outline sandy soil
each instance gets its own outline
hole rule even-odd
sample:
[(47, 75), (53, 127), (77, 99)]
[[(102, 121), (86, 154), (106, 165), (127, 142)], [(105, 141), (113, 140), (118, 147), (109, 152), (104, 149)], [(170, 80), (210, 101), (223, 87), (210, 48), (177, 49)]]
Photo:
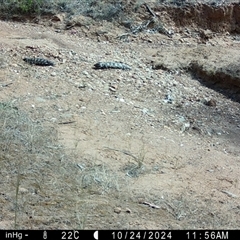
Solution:
[[(232, 86), (227, 89), (203, 84), (204, 79), (197, 78), (182, 65), (197, 59), (205, 59), (204, 64), (233, 63), (240, 54), (240, 42), (228, 33), (216, 34), (203, 43), (199, 35), (178, 33), (172, 39), (162, 34), (140, 33), (123, 42), (112, 37), (109, 41), (105, 37), (87, 37), (85, 33), (77, 27), (67, 30), (57, 29), (55, 25), (52, 26), (0, 21), (0, 101), (14, 101), (20, 110), (28, 112), (33, 120), (39, 120), (46, 125), (54, 125), (58, 130), (58, 140), (65, 148), (65, 152), (75, 156), (68, 159), (76, 169), (74, 177), (84, 180), (85, 187), (79, 195), (67, 196), (67, 200), (74, 203), (71, 210), (74, 216), (68, 218), (62, 204), (58, 212), (57, 207), (63, 199), (49, 207), (40, 198), (42, 190), (34, 196), (39, 199), (34, 205), (26, 201), (18, 223), (19, 228), (66, 228), (103, 229), (114, 228), (135, 229), (238, 228), (240, 224), (240, 136), (240, 107), (239, 102), (230, 97)], [(14, 195), (7, 190), (5, 180), (2, 180), (4, 188), (0, 190), (1, 207), (0, 224), (1, 229), (13, 227), (13, 211), (10, 206)], [(133, 69), (128, 71), (112, 69), (104, 70), (96, 70), (92, 67), (97, 61), (121, 61), (130, 65)], [(42, 67), (28, 64), (23, 61), (22, 57), (43, 57), (55, 62), (55, 67)], [(90, 170), (96, 181), (104, 183), (90, 189), (84, 178)], [(115, 28), (107, 22), (105, 28), (111, 29), (108, 36), (122, 35), (124, 30)], [(160, 60), (168, 66), (166, 70), (153, 68), (153, 63)], [(26, 196), (32, 192), (24, 183), (21, 188), (26, 190)], [(52, 166), (52, 177), (59, 171)], [(42, 208), (49, 209), (41, 215)], [(96, 32), (94, 25), (89, 31)], [(73, 174), (69, 168), (69, 175)], [(54, 193), (48, 197), (53, 198)]]

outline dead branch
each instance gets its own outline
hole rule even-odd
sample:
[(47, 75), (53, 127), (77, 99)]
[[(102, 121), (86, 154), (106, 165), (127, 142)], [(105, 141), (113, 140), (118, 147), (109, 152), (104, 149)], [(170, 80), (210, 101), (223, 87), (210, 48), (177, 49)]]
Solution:
[(156, 17), (156, 15), (148, 5), (147, 3), (143, 4), (145, 5), (150, 14), (154, 17)]
[(129, 152), (125, 150), (121, 150), (108, 147), (104, 147), (107, 149), (120, 152), (126, 155), (130, 156), (136, 160), (138, 159), (138, 158)]
[(7, 87), (12, 84), (14, 83), (12, 82), (8, 83), (6, 83), (1, 85), (1, 87)]
[(71, 124), (77, 121), (67, 121), (65, 122), (60, 122), (57, 124), (63, 124), (61, 125), (67, 124)]

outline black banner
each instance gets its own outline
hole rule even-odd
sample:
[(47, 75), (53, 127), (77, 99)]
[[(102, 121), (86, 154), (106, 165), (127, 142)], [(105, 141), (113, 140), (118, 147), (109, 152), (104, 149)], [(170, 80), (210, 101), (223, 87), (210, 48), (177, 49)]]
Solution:
[(3, 240), (17, 239), (20, 240), (78, 240), (82, 239), (89, 240), (150, 240), (216, 240), (221, 240), (225, 239), (234, 240), (240, 240), (240, 230), (158, 230), (160, 231), (154, 230), (98, 230), (38, 230), (0, 230), (0, 239)]

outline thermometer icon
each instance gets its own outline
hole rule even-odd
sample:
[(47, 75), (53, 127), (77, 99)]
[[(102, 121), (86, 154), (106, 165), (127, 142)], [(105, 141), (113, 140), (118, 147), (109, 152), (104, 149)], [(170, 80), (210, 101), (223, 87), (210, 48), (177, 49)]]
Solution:
[(43, 234), (43, 239), (47, 239), (47, 231), (44, 231)]

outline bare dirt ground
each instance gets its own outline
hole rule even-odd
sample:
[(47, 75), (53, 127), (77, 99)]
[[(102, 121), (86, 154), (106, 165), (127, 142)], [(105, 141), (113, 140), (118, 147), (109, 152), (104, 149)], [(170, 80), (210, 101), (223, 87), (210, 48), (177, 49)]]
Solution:
[[(117, 229), (209, 229), (218, 228), (235, 229), (240, 227), (240, 105), (238, 100), (239, 92), (237, 86), (228, 86), (208, 85), (204, 79), (194, 76), (193, 71), (188, 70), (188, 64), (197, 60), (204, 66), (215, 66), (239, 63), (240, 43), (238, 36), (227, 33), (211, 33), (211, 37), (203, 40), (192, 27), (178, 32), (171, 38), (161, 34), (142, 33), (129, 37), (127, 41), (121, 41), (112, 37), (123, 34), (123, 29), (106, 22), (101, 28), (109, 29), (107, 34), (94, 37), (94, 33), (99, 29), (93, 26), (88, 29), (74, 27), (66, 31), (55, 25), (11, 22), (0, 21), (0, 102), (11, 102), (21, 111), (27, 113), (33, 121), (58, 130), (58, 143), (62, 145), (63, 155), (58, 157), (46, 157), (36, 154), (29, 158), (1, 159), (0, 192), (0, 229), (14, 228), (14, 224), (19, 229)], [(133, 69), (126, 71), (113, 69), (103, 70), (96, 70), (92, 67), (97, 61), (121, 61), (130, 65)], [(48, 58), (56, 63), (55, 67), (41, 67), (25, 63), (22, 58), (31, 56)], [(17, 171), (20, 165), (21, 177), (17, 202), (16, 197)]]

